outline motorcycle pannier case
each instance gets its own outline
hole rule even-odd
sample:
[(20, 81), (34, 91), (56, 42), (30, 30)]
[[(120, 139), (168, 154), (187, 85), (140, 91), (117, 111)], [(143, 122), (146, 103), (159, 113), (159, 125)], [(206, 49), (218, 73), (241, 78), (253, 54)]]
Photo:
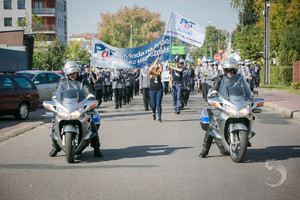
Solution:
[(201, 128), (205, 131), (208, 129), (209, 125), (209, 121), (210, 121), (209, 117), (209, 113), (208, 109), (203, 109), (200, 116), (200, 122)]

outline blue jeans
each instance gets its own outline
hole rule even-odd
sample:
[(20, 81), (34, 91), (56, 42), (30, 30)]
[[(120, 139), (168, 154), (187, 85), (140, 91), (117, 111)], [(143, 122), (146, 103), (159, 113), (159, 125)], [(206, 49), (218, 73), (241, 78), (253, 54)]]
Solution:
[(151, 91), (150, 89), (149, 93), (150, 99), (150, 104), (153, 114), (157, 113), (156, 112), (156, 106), (157, 108), (158, 114), (158, 118), (161, 118), (162, 110), (161, 104), (163, 96), (163, 90), (155, 91)]
[(180, 109), (182, 105), (181, 106), (182, 90), (182, 83), (174, 83), (172, 86), (172, 94), (173, 100), (174, 110), (180, 110)]

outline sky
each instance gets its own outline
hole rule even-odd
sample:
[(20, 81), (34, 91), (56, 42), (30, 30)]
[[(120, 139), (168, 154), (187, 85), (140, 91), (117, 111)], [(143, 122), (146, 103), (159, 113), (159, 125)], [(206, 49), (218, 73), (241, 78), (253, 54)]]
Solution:
[(204, 27), (208, 26), (210, 24), (221, 30), (225, 29), (231, 33), (236, 27), (238, 23), (238, 13), (231, 8), (228, 0), (69, 0), (67, 3), (68, 35), (86, 33), (97, 33), (97, 24), (101, 21), (100, 14), (103, 13), (115, 13), (122, 7), (126, 6), (132, 9), (134, 5), (145, 8), (153, 12), (161, 13), (160, 20), (165, 22), (166, 24), (171, 10), (192, 21), (194, 21)]

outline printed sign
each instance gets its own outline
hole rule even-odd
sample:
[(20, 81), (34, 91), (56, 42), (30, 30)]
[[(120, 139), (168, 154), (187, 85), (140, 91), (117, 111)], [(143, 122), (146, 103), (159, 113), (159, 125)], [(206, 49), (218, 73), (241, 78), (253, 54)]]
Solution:
[[(171, 59), (170, 56), (171, 49), (170, 41), (171, 43), (170, 37), (166, 36), (163, 40), (163, 36), (158, 39), (146, 45), (140, 47), (134, 48), (119, 48), (113, 47), (105, 43), (98, 39), (94, 38), (93, 41), (91, 61), (91, 67), (108, 68), (129, 68), (142, 67), (146, 65), (150, 65), (157, 57), (159, 55), (161, 61), (165, 61)], [(162, 43), (162, 48), (160, 47)]]

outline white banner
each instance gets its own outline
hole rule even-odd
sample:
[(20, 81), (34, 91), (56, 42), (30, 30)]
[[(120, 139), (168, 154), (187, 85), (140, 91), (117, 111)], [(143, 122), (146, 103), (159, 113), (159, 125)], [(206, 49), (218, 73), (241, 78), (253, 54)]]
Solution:
[(192, 44), (198, 47), (201, 47), (205, 39), (206, 29), (201, 26), (190, 20), (185, 18), (178, 14), (172, 11), (171, 11), (164, 35), (166, 36), (170, 36), (178, 38), (190, 44)]
[(160, 61), (170, 60), (170, 52), (171, 47), (170, 43), (171, 41), (169, 36), (165, 36), (164, 40), (162, 35), (161, 37), (154, 41), (150, 43), (140, 47), (132, 48), (117, 48), (109, 45), (96, 38), (93, 39), (92, 53), (91, 58), (91, 67), (108, 68), (127, 68), (142, 67), (146, 65), (150, 65), (153, 61), (154, 62), (158, 55), (160, 56)]

